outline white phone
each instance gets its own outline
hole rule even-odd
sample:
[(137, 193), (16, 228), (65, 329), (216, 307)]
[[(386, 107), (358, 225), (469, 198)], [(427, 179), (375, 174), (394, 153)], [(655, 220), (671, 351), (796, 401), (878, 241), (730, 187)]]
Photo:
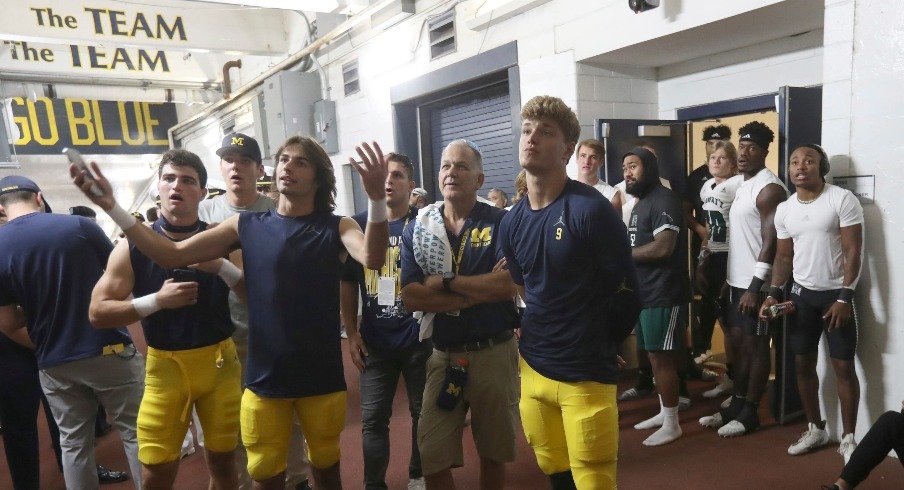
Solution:
[(87, 165), (81, 154), (77, 150), (69, 148), (64, 148), (62, 151), (67, 157), (70, 163), (74, 164), (85, 176), (88, 179), (92, 181), (92, 185), (90, 191), (96, 196), (100, 197), (104, 196), (104, 192), (96, 182), (93, 175)]

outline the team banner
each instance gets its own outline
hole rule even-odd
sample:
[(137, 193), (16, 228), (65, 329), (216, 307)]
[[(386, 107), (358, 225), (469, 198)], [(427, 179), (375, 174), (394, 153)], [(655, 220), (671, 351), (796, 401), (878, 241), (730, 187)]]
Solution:
[(14, 126), (13, 130), (15, 152), (22, 155), (55, 154), (67, 147), (76, 149), (85, 154), (133, 154), (162, 153), (169, 148), (167, 131), (178, 122), (174, 103), (106, 101), (72, 98), (54, 99), (43, 97), (32, 100), (28, 98), (13, 97), (10, 105)]

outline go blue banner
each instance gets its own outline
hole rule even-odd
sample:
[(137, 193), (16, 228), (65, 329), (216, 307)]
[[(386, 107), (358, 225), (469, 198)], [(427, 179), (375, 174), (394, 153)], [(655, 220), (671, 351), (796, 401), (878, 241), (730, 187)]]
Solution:
[(106, 101), (72, 98), (60, 99), (38, 98), (34, 101), (28, 98), (14, 97), (11, 101), (13, 120), (18, 137), (14, 142), (16, 153), (22, 155), (57, 154), (64, 148), (74, 148), (84, 154), (145, 154), (162, 153), (169, 149), (168, 130), (178, 122), (174, 103)]

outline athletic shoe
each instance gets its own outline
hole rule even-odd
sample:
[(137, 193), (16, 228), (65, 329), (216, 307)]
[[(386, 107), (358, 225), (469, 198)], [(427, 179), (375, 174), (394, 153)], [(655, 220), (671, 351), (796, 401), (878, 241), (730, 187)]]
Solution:
[(722, 437), (735, 437), (744, 435), (755, 431), (759, 426), (758, 414), (748, 409), (740, 411), (735, 419), (728, 422), (718, 430), (718, 434)]
[(618, 397), (618, 401), (625, 401), (632, 400), (648, 396), (652, 394), (654, 390), (643, 388), (634, 387), (628, 389), (621, 393)]
[(721, 408), (725, 409), (729, 407), (731, 403), (732, 397), (731, 395), (724, 400), (723, 401), (720, 405)]
[(712, 352), (711, 350), (707, 350), (699, 355), (693, 359), (695, 364), (700, 365), (704, 364), (706, 361), (710, 360), (713, 356)]
[(715, 414), (708, 416), (701, 417), (698, 422), (704, 427), (716, 429), (722, 427), (723, 423), (722, 419), (722, 415), (720, 412), (716, 412)]
[(700, 371), (700, 379), (704, 381), (713, 381), (719, 379), (720, 376), (718, 372), (705, 368)]
[(98, 478), (100, 484), (107, 484), (118, 483), (126, 481), (130, 478), (127, 473), (119, 471), (114, 471), (100, 465), (96, 465), (96, 467)]
[(716, 398), (726, 393), (729, 393), (733, 388), (733, 381), (726, 375), (722, 375), (721, 379), (718, 385), (711, 389), (703, 392), (703, 398)]
[(682, 411), (686, 410), (691, 407), (691, 400), (689, 397), (683, 396), (679, 396), (678, 399), (678, 411)]
[(829, 440), (829, 435), (827, 431), (823, 429), (819, 429), (814, 423), (808, 423), (808, 430), (803, 433), (799, 440), (788, 448), (788, 455), (801, 455), (827, 444)]
[(408, 490), (425, 490), (426, 486), (425, 485), (425, 481), (423, 477), (418, 478), (409, 479), (408, 486)]
[(195, 454), (196, 450), (194, 444), (192, 444), (187, 446), (183, 446), (180, 452), (180, 459)]
[(854, 433), (850, 433), (842, 437), (838, 450), (838, 453), (842, 455), (845, 465), (847, 464), (852, 454), (857, 447), (857, 443), (854, 439)]

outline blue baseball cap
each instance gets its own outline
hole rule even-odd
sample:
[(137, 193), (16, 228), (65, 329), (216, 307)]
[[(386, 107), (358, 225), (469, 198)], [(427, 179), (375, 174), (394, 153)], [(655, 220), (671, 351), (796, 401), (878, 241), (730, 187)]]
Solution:
[[(33, 181), (23, 176), (15, 175), (11, 175), (0, 179), (0, 195), (15, 192), (26, 191), (36, 193), (40, 193), (41, 191), (38, 185)], [(45, 210), (48, 214), (52, 212), (49, 203), (44, 199)]]

